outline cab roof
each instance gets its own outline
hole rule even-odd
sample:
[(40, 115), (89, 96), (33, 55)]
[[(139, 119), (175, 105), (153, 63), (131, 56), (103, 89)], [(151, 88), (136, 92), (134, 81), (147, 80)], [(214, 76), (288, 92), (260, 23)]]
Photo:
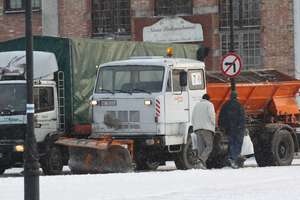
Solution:
[(191, 59), (181, 58), (175, 58), (155, 57), (133, 57), (133, 58), (125, 60), (116, 61), (110, 62), (100, 65), (100, 67), (111, 66), (133, 65), (140, 65), (144, 66), (146, 65), (163, 66), (173, 68), (204, 68), (204, 66), (205, 66), (203, 62)]

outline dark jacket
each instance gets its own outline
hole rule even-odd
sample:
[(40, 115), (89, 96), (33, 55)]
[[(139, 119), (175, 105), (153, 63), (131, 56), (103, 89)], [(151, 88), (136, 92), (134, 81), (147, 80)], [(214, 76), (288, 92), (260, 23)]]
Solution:
[(219, 124), (220, 128), (222, 128), (228, 131), (234, 130), (238, 129), (243, 130), (245, 129), (245, 113), (244, 109), (240, 103), (235, 99), (234, 99), (227, 101), (222, 107), (219, 116)]

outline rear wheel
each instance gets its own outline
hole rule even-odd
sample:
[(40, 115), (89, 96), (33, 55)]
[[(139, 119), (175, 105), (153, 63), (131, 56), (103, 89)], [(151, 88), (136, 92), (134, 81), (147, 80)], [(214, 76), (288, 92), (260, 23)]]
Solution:
[(43, 170), (44, 174), (49, 175), (55, 175), (60, 174), (62, 173), (63, 165), (63, 159), (61, 149), (57, 146), (52, 146), (49, 148), (49, 152), (41, 159), (41, 166)]
[(178, 170), (179, 169), (184, 170), (188, 169), (197, 168), (198, 164), (199, 164), (198, 157), (195, 150), (192, 149), (192, 141), (190, 136), (189, 136), (186, 144), (183, 145), (182, 150), (182, 151), (178, 153), (177, 157), (175, 160), (175, 164)]
[(286, 130), (279, 130), (281, 131), (277, 134), (274, 134), (271, 145), (272, 145), (273, 163), (274, 165), (279, 166), (284, 166), (291, 165), (293, 159), (294, 151), (294, 142), (292, 137), (290, 133)]
[(271, 136), (268, 140), (264, 141), (259, 140), (255, 140), (254, 146), (255, 156), (258, 166), (262, 167), (267, 166), (284, 166), (289, 165), (292, 163), (294, 151), (294, 142), (290, 132), (286, 130), (279, 130), (279, 131)]

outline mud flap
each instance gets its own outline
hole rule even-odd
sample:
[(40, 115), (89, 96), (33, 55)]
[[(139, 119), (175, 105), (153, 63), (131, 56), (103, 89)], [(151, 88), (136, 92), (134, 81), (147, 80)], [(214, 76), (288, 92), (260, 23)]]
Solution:
[[(133, 170), (132, 164), (132, 160), (131, 155), (128, 149), (128, 141), (117, 141), (109, 142), (101, 140), (87, 139), (65, 139), (58, 142), (58, 144), (68, 146), (69, 150), (69, 162), (68, 164), (72, 172), (77, 174), (96, 173), (120, 173), (129, 172)], [(123, 147), (127, 145), (127, 148)]]

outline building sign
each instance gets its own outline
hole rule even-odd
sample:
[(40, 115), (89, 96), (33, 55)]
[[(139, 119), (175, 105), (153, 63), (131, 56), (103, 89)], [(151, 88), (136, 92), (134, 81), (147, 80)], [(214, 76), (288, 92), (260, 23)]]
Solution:
[(164, 18), (159, 21), (153, 25), (151, 26), (145, 27), (143, 30), (143, 41), (154, 42), (188, 42), (203, 41), (203, 32), (201, 24), (194, 24), (187, 21), (182, 18), (178, 17), (171, 17), (173, 18), (167, 17), (169, 18)]

